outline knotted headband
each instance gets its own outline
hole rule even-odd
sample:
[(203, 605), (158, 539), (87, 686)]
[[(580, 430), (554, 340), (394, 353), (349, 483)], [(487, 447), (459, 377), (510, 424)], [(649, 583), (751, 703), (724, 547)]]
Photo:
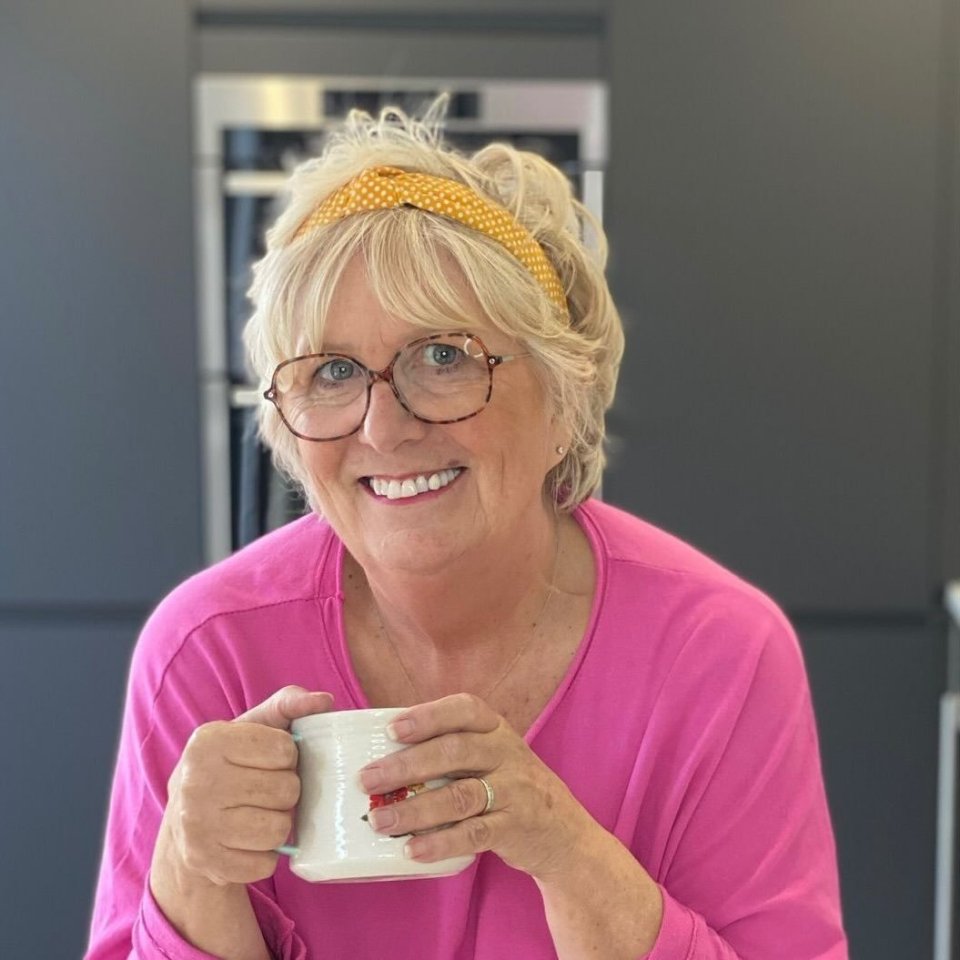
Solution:
[(356, 213), (409, 206), (453, 219), (493, 239), (510, 252), (530, 273), (552, 301), (565, 311), (567, 307), (564, 289), (557, 272), (536, 240), (506, 209), (484, 198), (468, 186), (457, 181), (389, 166), (376, 166), (367, 169), (327, 197), (301, 224), (294, 235), (294, 240), (320, 226), (329, 224)]

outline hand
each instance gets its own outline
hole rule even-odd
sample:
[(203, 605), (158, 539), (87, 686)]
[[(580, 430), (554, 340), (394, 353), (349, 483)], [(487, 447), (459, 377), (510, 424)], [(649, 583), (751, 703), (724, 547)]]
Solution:
[(273, 849), (284, 843), (292, 828), (293, 810), (300, 796), (300, 781), (296, 772), (298, 749), (288, 731), (292, 719), (329, 710), (333, 702), (329, 693), (310, 693), (298, 686), (287, 686), (233, 721), (210, 722), (194, 730), (168, 783), (168, 800), (158, 837), (151, 872), (152, 884), (172, 870), (181, 886), (192, 879), (219, 885), (251, 883), (273, 875), (279, 856)]
[[(380, 794), (440, 777), (452, 778), (453, 783), (371, 811), (370, 822), (376, 831), (396, 836), (444, 827), (429, 834), (410, 838), (406, 854), (417, 861), (426, 862), (491, 850), (511, 866), (543, 881), (562, 871), (583, 836), (602, 829), (572, 795), (567, 787), (535, 754), (507, 722), (480, 699), (468, 694), (459, 694), (408, 709), (389, 728), (397, 741), (414, 745), (370, 764), (361, 771), (361, 784), (367, 793)], [(482, 775), (494, 790), (494, 806), (486, 814), (487, 792), (477, 777)]]

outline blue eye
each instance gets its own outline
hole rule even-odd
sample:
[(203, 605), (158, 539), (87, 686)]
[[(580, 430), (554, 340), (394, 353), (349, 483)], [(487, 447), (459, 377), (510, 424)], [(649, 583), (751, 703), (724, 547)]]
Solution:
[(428, 365), (437, 366), (452, 366), (464, 359), (466, 355), (460, 348), (446, 343), (435, 343), (426, 345), (424, 352), (424, 360)]
[(316, 372), (316, 376), (326, 381), (339, 382), (348, 381), (357, 373), (356, 366), (353, 362), (344, 358), (337, 358), (327, 362), (320, 366)]

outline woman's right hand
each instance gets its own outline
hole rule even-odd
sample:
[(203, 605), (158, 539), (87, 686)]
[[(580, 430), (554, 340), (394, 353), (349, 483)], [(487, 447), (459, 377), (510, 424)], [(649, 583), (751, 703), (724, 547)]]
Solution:
[(328, 711), (333, 703), (329, 693), (311, 693), (298, 686), (287, 686), (234, 720), (210, 722), (197, 728), (188, 741), (168, 783), (168, 798), (155, 849), (151, 872), (151, 885), (172, 883), (181, 889), (192, 881), (220, 886), (252, 883), (273, 875), (279, 856), (274, 849), (286, 842), (292, 828), (294, 809), (300, 795), (300, 781), (296, 772), (298, 750), (288, 731), (292, 719)]

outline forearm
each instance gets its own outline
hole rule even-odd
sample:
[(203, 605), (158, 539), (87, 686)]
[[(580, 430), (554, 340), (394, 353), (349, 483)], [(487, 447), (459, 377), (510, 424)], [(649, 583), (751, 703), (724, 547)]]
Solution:
[(657, 884), (624, 846), (613, 836), (595, 824), (582, 846), (571, 851), (562, 868), (545, 878), (538, 878), (537, 883), (543, 898), (547, 922), (560, 960), (639, 960), (651, 950), (659, 934), (663, 913), (662, 898)]
[(225, 960), (271, 960), (271, 955), (265, 943), (245, 885), (241, 884), (218, 885), (190, 874), (181, 868), (165, 847), (162, 830), (150, 873), (150, 889), (159, 908), (184, 940), (204, 951)]

